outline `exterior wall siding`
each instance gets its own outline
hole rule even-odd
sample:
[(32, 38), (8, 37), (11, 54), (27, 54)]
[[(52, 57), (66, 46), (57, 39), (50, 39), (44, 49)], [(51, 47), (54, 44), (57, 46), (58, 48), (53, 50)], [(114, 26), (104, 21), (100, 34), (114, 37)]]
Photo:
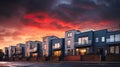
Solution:
[[(65, 55), (68, 55), (68, 50), (72, 50), (72, 55), (75, 55), (75, 50), (74, 52), (75, 47), (74, 49), (75, 39), (75, 34), (79, 34), (81, 32), (77, 30), (68, 30), (70, 31), (66, 31), (65, 34)], [(70, 47), (68, 49), (68, 46), (66, 45), (68, 45), (67, 42), (69, 39), (70, 41)], [(68, 36), (69, 33), (71, 33), (71, 36)]]
[[(26, 57), (30, 57), (32, 54), (37, 53), (38, 56), (42, 56), (45, 60), (44, 56), (48, 57), (52, 56), (54, 51), (59, 50), (61, 50), (62, 55), (65, 57), (64, 59), (66, 60), (70, 60), (66, 58), (68, 58), (72, 58), (73, 61), (75, 56), (76, 57), (77, 57), (76, 60), (80, 60), (82, 56), (76, 56), (77, 52), (76, 54), (76, 49), (84, 49), (82, 48), (86, 49), (89, 48), (89, 53), (91, 53), (99, 55), (99, 56), (96, 56), (99, 57), (100, 55), (100, 58), (98, 59), (102, 60), (100, 59), (103, 55), (109, 58), (107, 58), (109, 61), (110, 56), (108, 55), (109, 53), (110, 55), (112, 50), (114, 53), (111, 53), (114, 54), (120, 55), (120, 30), (116, 31), (108, 31), (107, 29), (103, 29), (105, 30), (91, 31), (81, 32), (77, 30), (70, 30), (65, 32), (65, 38), (59, 38), (55, 36), (49, 36), (43, 37), (43, 42), (35, 41), (27, 41), (24, 47), (25, 47), (25, 51), (23, 50), (22, 50)], [(7, 57), (11, 58), (16, 57), (15, 54), (16, 53), (17, 53), (16, 49), (18, 48), (15, 46), (11, 46), (9, 47), (4, 49), (5, 57)], [(78, 44), (78, 39), (83, 37), (88, 37), (88, 43), (86, 44)], [(56, 44), (54, 43), (60, 43), (60, 47), (56, 49), (55, 49), (52, 47)], [(113, 37), (114, 41), (111, 42), (111, 35), (115, 35)], [(115, 40), (116, 36), (116, 34), (118, 34), (117, 39), (117, 41)], [(69, 54), (69, 50), (71, 50), (72, 48), (71, 54)], [(87, 53), (86, 55), (85, 60), (88, 60), (86, 59), (87, 57)], [(68, 41), (70, 41), (69, 45), (68, 46)], [(91, 56), (89, 56), (89, 59), (91, 59)], [(116, 51), (119, 53), (115, 53)], [(18, 46), (21, 47), (23, 46)], [(35, 46), (34, 48), (32, 47)]]

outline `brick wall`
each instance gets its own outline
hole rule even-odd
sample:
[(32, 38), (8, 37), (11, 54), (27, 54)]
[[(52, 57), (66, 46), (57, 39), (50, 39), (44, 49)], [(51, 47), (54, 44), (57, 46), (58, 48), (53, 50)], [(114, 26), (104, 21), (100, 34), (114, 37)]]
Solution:
[(59, 61), (59, 57), (54, 56), (50, 58), (50, 61)]
[(81, 60), (81, 56), (65, 56), (64, 59), (64, 61), (80, 61)]
[(19, 61), (19, 58), (15, 58), (14, 61)]
[(39, 58), (38, 57), (37, 61), (45, 61), (45, 58), (43, 57)]
[(9, 58), (9, 61), (13, 61), (13, 58)]
[(86, 55), (82, 56), (82, 61), (101, 61), (101, 56), (99, 55)]
[(37, 61), (37, 58), (35, 57), (31, 58), (30, 57), (30, 61)]
[(120, 61), (120, 55), (107, 55), (106, 57), (106, 61)]
[(27, 58), (23, 58), (20, 60), (24, 61), (27, 61)]

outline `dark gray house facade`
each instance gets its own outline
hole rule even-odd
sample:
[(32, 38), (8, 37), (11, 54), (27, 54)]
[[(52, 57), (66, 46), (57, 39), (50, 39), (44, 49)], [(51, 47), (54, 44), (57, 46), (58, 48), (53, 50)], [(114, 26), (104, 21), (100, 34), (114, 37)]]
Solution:
[(81, 55), (82, 53), (82, 55), (90, 53), (92, 53), (93, 49), (93, 38), (94, 40), (93, 35), (93, 31), (90, 31), (86, 32), (81, 32), (80, 34), (76, 34), (75, 37), (75, 43), (74, 48), (75, 46), (74, 50), (75, 48), (75, 54), (77, 55)]
[(96, 54), (100, 54), (104, 55), (109, 54), (120, 54), (120, 30), (116, 31), (109, 31), (106, 29), (102, 30), (94, 31), (81, 32), (80, 34), (76, 34), (75, 37), (75, 42), (76, 42), (74, 46), (75, 48), (74, 47), (75, 51), (76, 56), (77, 55), (93, 53)]
[(25, 44), (20, 43), (16, 45), (16, 57), (20, 58), (25, 57)]
[(64, 45), (65, 47), (64, 42), (64, 38), (57, 38), (59, 39), (55, 39), (51, 40), (52, 44), (52, 56), (57, 56), (58, 57), (62, 56), (63, 58), (64, 54)]
[(8, 47), (5, 47), (4, 50), (4, 58), (9, 58), (9, 51)]
[(108, 32), (106, 36), (106, 45), (108, 45), (108, 49), (109, 47), (108, 52), (108, 53), (113, 54), (120, 54), (120, 30), (118, 31), (113, 31), (115, 32), (112, 31)]

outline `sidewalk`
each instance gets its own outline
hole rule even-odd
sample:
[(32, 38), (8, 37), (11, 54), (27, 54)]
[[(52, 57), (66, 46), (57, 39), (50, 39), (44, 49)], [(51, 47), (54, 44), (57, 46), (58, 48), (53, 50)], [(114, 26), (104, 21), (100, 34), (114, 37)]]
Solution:
[(102, 61), (61, 61), (58, 63), (73, 63), (86, 64), (120, 64), (120, 62), (114, 62)]

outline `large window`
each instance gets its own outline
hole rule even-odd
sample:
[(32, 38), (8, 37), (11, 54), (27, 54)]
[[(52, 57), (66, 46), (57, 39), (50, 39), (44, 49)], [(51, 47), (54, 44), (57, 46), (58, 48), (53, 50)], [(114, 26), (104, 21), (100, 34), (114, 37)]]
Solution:
[(67, 34), (68, 37), (72, 37), (72, 32), (71, 32)]
[(101, 41), (104, 42), (105, 42), (105, 37), (101, 37)]
[(87, 54), (90, 53), (90, 48), (86, 48), (86, 52)]
[(80, 55), (80, 53), (79, 49), (76, 49), (76, 55)]
[(98, 42), (99, 40), (97, 36), (95, 39), (95, 42)]
[(70, 48), (71, 42), (69, 39), (67, 42), (67, 48)]
[(54, 48), (60, 48), (60, 43), (55, 43)]
[(113, 46), (111, 47), (110, 48), (110, 53), (114, 53), (114, 46)]
[(61, 51), (59, 49), (58, 51), (54, 51), (54, 54), (52, 55), (56, 56), (60, 56), (61, 55)]
[(33, 57), (37, 57), (37, 53), (33, 53), (32, 56)]
[(88, 44), (88, 37), (82, 37), (78, 38), (78, 43), (79, 45)]
[(119, 54), (119, 46), (116, 46), (115, 49), (115, 53), (118, 54)]
[(120, 34), (116, 34), (115, 36), (115, 40), (116, 42), (120, 41)]
[(67, 51), (67, 55), (73, 55), (73, 49), (68, 49)]
[(78, 44), (82, 44), (82, 38), (78, 38)]
[(88, 37), (83, 37), (82, 40), (82, 44), (88, 44)]
[(90, 52), (90, 49), (88, 48), (76, 48), (76, 55), (84, 55)]
[(110, 53), (120, 54), (119, 53), (119, 49), (120, 51), (119, 46), (111, 46), (110, 49)]
[(114, 42), (114, 35), (110, 35), (110, 42)]

